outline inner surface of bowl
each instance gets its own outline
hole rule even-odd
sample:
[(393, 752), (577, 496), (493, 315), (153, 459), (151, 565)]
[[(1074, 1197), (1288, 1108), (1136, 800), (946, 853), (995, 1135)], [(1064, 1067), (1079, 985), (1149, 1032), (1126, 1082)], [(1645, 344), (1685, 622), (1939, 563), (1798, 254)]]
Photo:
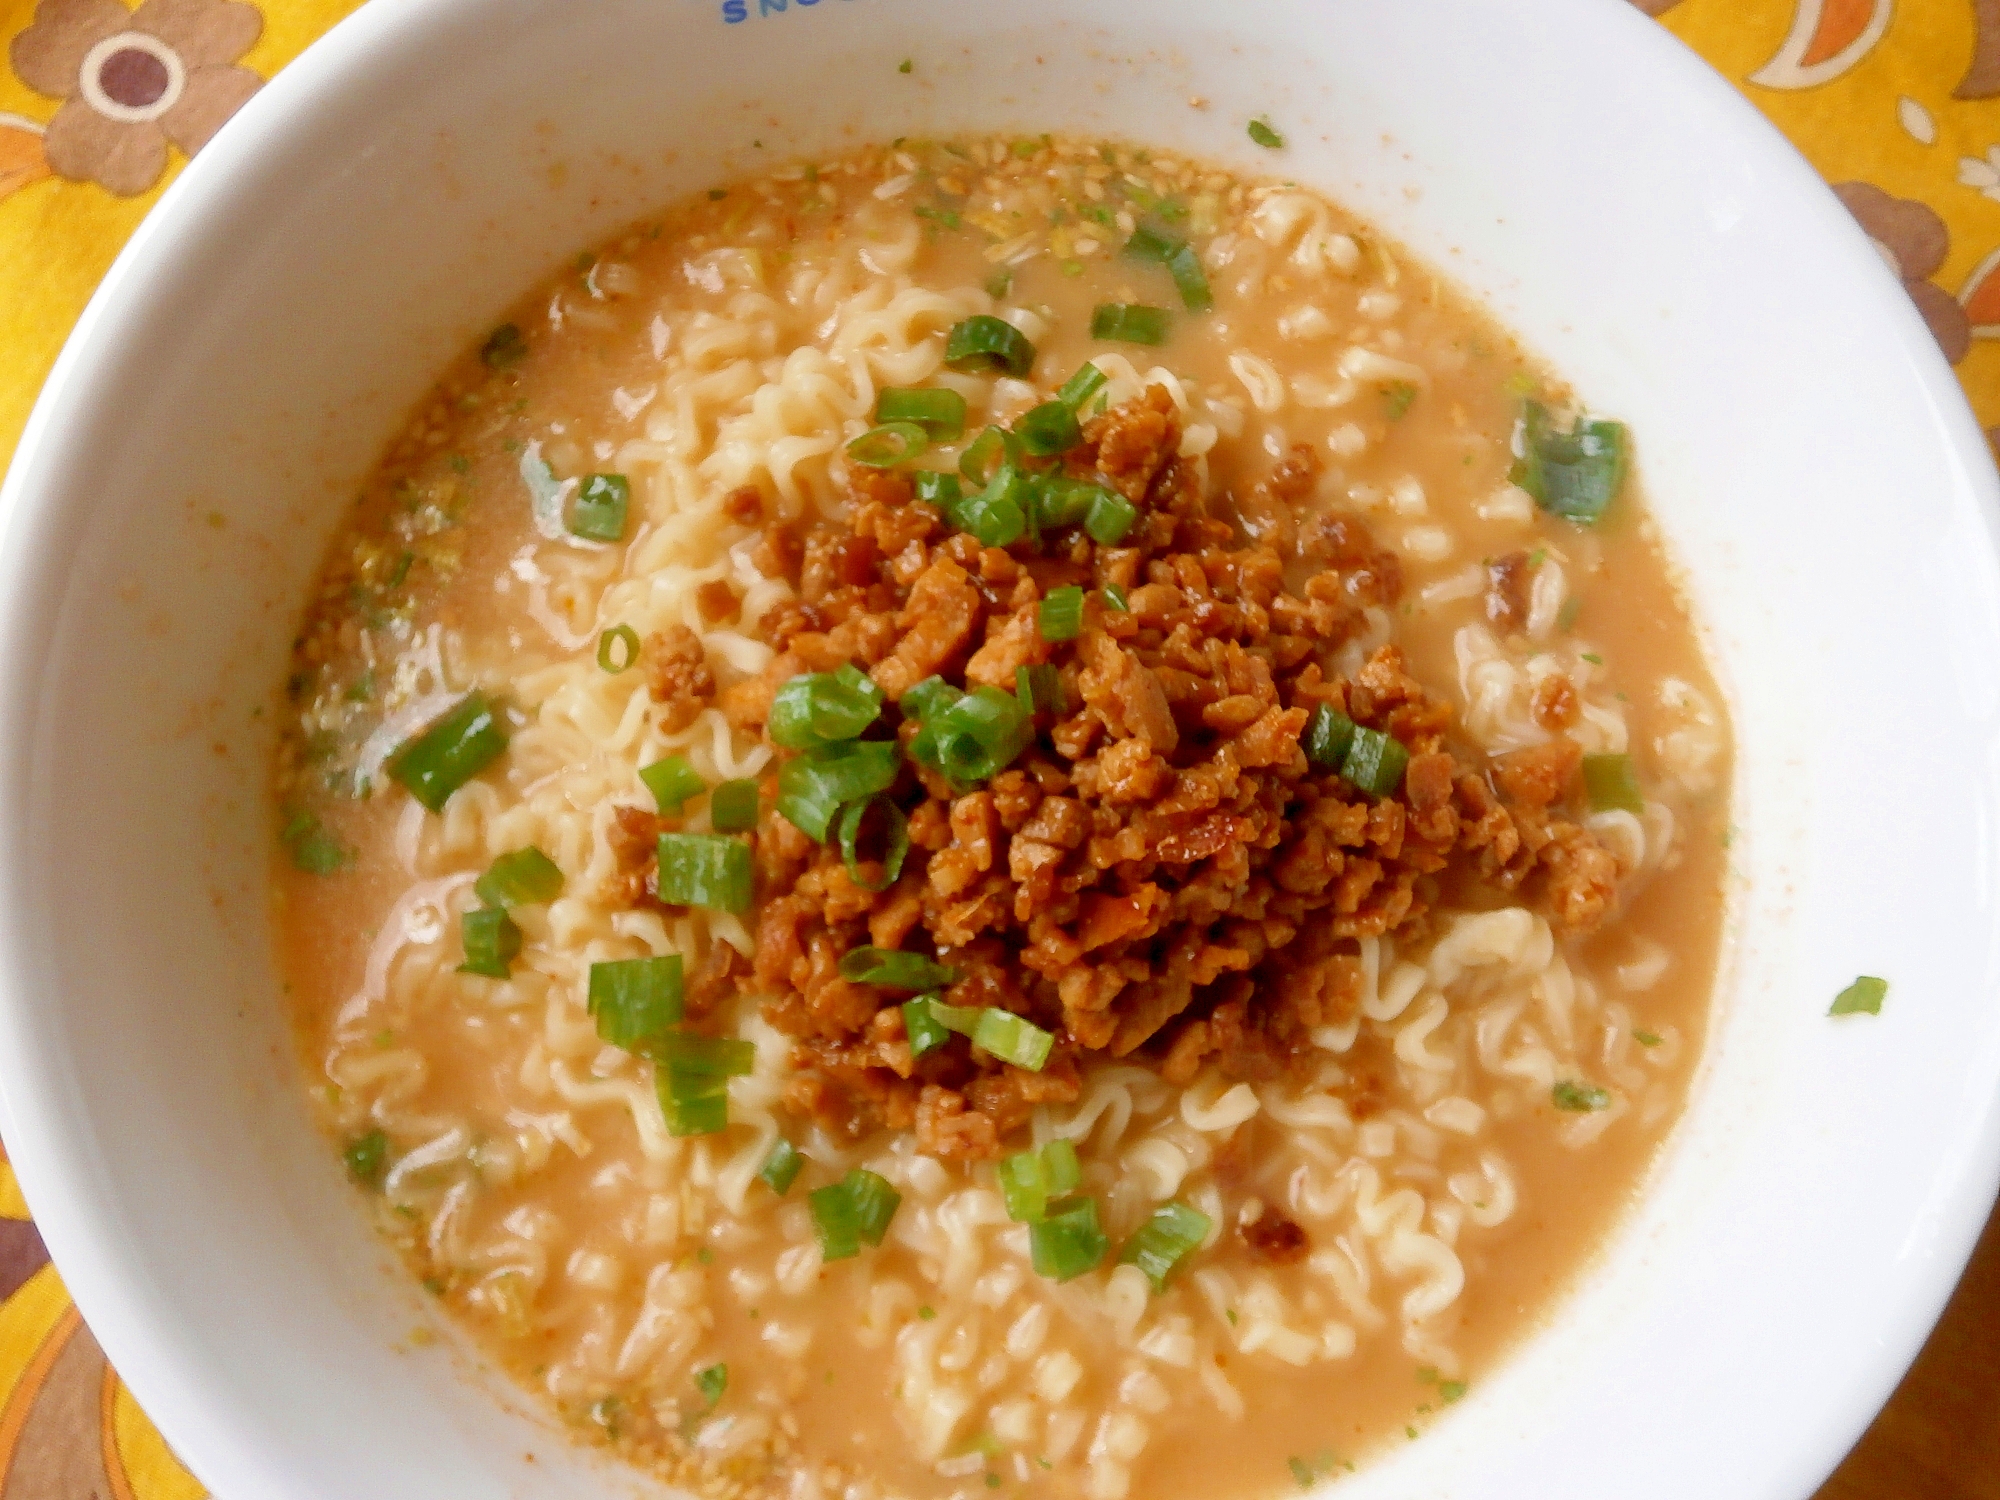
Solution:
[[(4, 1123), (28, 1190), (77, 1297), (119, 1367), (203, 1480), (224, 1496), (552, 1497), (605, 1493), (604, 1469), (466, 1378), (459, 1358), (408, 1340), (431, 1317), (369, 1230), (303, 1109), (267, 940), (268, 766), (277, 693), (307, 584), (360, 476), (437, 368), (548, 268), (667, 199), (788, 158), (901, 135), (1053, 130), (1129, 138), (1308, 182), (1377, 222), (1485, 301), (1592, 404), (1632, 424), (1650, 497), (1732, 700), (1738, 747), (1735, 938), (1702, 1082), (1648, 1194), (1556, 1320), (1427, 1437), (1344, 1484), (1354, 1494), (1526, 1494), (1555, 1474), (1613, 1477), (1622, 1496), (1801, 1495), (1830, 1467), (1896, 1378), (1949, 1288), (1993, 1185), (2000, 1042), (1991, 879), (2000, 621), (1991, 467), (1925, 330), (1831, 197), (1722, 84), (1623, 6), (1551, 0), (1537, 28), (1481, 0), (1277, 5), (1228, 19), (1203, 4), (939, 7), (914, 0), (749, 0), (742, 5), (431, 0), (362, 11), (258, 97), (207, 149), (136, 238), (66, 353), (9, 478), (4, 511), (0, 880), (9, 917), (0, 1017)], [(1859, 972), (1892, 981), (1882, 1017), (1828, 1020), (1827, 1001)], [(1282, 122), (1291, 146), (1274, 160), (1243, 133), (1255, 114)]]

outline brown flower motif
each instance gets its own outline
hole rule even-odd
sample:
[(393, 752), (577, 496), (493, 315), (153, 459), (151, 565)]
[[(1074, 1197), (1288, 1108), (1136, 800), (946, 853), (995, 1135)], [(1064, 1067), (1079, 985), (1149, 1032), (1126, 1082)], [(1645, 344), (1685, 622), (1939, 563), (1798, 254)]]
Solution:
[(1968, 353), (1971, 333), (1966, 310), (1954, 298), (1929, 279), (1942, 267), (1949, 251), (1949, 231), (1941, 218), (1925, 203), (1896, 197), (1869, 183), (1851, 181), (1832, 185), (1834, 193), (1869, 235), (1878, 250), (1913, 299), (1949, 362), (1956, 364)]
[(134, 13), (116, 0), (41, 0), (33, 24), (15, 37), (10, 50), (14, 71), (31, 89), (65, 101), (47, 127), (43, 147), (49, 167), (65, 179), (96, 181), (112, 193), (130, 197), (150, 189), (166, 168), (169, 141), (192, 156), (263, 82), (256, 73), (233, 65), (261, 34), (262, 16), (254, 6), (230, 0), (145, 0)]

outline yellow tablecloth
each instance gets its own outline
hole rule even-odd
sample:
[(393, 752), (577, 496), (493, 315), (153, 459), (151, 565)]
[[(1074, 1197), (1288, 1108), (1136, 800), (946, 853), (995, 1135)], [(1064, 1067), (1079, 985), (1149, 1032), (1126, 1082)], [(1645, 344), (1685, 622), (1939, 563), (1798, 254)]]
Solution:
[[(97, 280), (173, 174), (257, 87), (355, 4), (355, 0), (141, 0), (0, 0), (0, 35), (9, 46), (0, 86), (0, 462), (11, 452), (41, 383)], [(1686, 0), (1632, 0), (1708, 58), (1794, 140), (1837, 190), (1899, 272), (1961, 378), (1990, 435), (2000, 423), (2000, 128), (2000, 0)], [(197, 1500), (203, 1490), (176, 1462), (108, 1367), (48, 1262), (9, 1167), (0, 1156), (0, 1500)]]

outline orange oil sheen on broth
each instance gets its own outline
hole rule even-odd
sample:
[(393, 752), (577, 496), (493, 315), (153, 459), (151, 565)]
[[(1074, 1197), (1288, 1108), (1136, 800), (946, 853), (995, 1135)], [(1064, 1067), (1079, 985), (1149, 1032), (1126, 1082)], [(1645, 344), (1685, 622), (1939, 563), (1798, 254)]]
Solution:
[[(1717, 693), (1633, 485), (1591, 529), (1545, 517), (1507, 483), (1522, 395), (1555, 392), (1505, 333), (1398, 248), (1311, 196), (1127, 147), (1039, 140), (900, 144), (699, 195), (565, 267), (506, 314), (516, 336), (487, 341), (447, 371), (384, 457), (330, 553), (301, 636), (277, 791), (287, 835), (275, 891), (304, 1070), (330, 1135), (345, 1148), (380, 1130), (387, 1149), (372, 1211), (457, 1322), (582, 1433), (709, 1492), (839, 1492), (942, 1496), (1005, 1488), (1068, 1496), (1273, 1494), (1422, 1432), (1541, 1320), (1628, 1203), (1679, 1109), (1703, 1038), (1723, 906), (1729, 741)], [(1502, 1068), (1482, 1065), (1467, 1038), (1449, 1092), (1421, 1101), (1399, 1083), (1398, 1030), (1430, 1000), (1361, 1033), (1310, 1095), (1354, 1106), (1349, 1128), (1282, 1122), (1277, 1098), (1235, 1128), (1200, 1132), (1156, 1085), (1093, 1073), (1140, 1102), (1115, 1145), (1102, 1115), (1079, 1144), (1088, 1187), (1115, 1213), (1173, 1150), (1189, 1164), (1171, 1197), (1208, 1194), (1224, 1232), (1181, 1264), (1165, 1294), (1119, 1303), (1106, 1265), (1061, 1287), (1034, 1276), (996, 1223), (940, 1253), (890, 1238), (850, 1260), (818, 1265), (804, 1194), (865, 1159), (901, 1173), (905, 1228), (989, 1181), (990, 1167), (925, 1165), (866, 1142), (813, 1143), (802, 1121), (732, 1093), (731, 1135), (661, 1151), (647, 1065), (598, 1041), (580, 1002), (587, 963), (678, 948), (693, 984), (732, 935), (726, 920), (633, 911), (605, 854), (612, 806), (653, 809), (635, 769), (670, 748), (709, 757), (712, 726), (663, 734), (658, 705), (630, 707), (650, 663), (613, 675), (596, 664), (603, 630), (679, 622), (701, 634), (721, 690), (758, 670), (758, 626), (790, 593), (767, 578), (776, 554), (722, 505), (745, 482), (786, 518), (836, 499), (857, 368), (877, 386), (965, 386), (1010, 421), (1097, 355), (1180, 384), (1187, 430), (1210, 429), (1209, 491), (1244, 501), (1302, 443), (1321, 470), (1295, 516), (1245, 515), (1253, 532), (1329, 511), (1358, 519), (1398, 560), (1403, 586), (1389, 626), (1414, 678), (1454, 707), (1468, 754), (1525, 732), (1502, 687), (1560, 675), (1583, 706), (1575, 732), (1626, 747), (1648, 802), (1648, 864), (1602, 929), (1557, 947), (1570, 983), (1527, 983)], [(513, 743), (438, 814), (419, 809), (380, 764), (403, 714), (478, 685), (511, 707)], [(462, 975), (459, 922), (494, 854), (534, 843), (563, 868), (562, 897), (516, 908), (523, 953), (507, 982)], [(1413, 1336), (1398, 1309), (1422, 1277), (1354, 1208), (1364, 1172), (1371, 1215), (1407, 1189), (1423, 1207), (1418, 1236), (1449, 1235), (1463, 1290)], [(537, 529), (523, 460), (562, 480), (626, 472), (632, 516), (619, 544), (587, 545)], [(944, 332), (967, 314), (1027, 309), (1037, 361), (1025, 385), (937, 372)], [(1267, 1266), (1234, 1229), (1259, 1203), (1279, 1215), (1299, 1173), (1316, 1185), (1307, 1259)], [(1162, 266), (1119, 253), (1144, 224), (1197, 247), (1216, 305), (1190, 314)], [(1172, 333), (1157, 349), (1091, 338), (1092, 310), (1108, 302), (1168, 308)], [(816, 1161), (783, 1200), (749, 1176), (758, 1118)], [(1382, 967), (1423, 963), (1459, 915), (1508, 904), (1475, 887), (1448, 890), (1427, 929)], [(1607, 1111), (1561, 1110), (1534, 1077), (1538, 1045), (1561, 1075), (1619, 1100)], [(722, 998), (706, 1022), (781, 1048), (749, 999)], [(1539, 638), (1491, 619), (1495, 566), (1539, 620)], [(1441, 1033), (1510, 996), (1457, 979)], [(1218, 1080), (1193, 1085), (1194, 1115), (1223, 1111)], [(1466, 1186), (1486, 1158), (1505, 1164), (1505, 1190)], [(719, 1398), (694, 1378), (725, 1365)]]

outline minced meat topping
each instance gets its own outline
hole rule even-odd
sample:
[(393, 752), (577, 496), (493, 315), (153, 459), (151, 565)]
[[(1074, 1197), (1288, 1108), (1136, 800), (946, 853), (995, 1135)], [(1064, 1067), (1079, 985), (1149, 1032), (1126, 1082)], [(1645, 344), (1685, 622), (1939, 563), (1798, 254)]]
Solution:
[[(1438, 901), (1528, 900), (1566, 933), (1592, 929), (1613, 904), (1620, 867), (1577, 817), (1580, 749), (1568, 738), (1490, 758), (1451, 738), (1451, 709), (1413, 680), (1392, 644), (1341, 676), (1334, 659), (1400, 596), (1400, 567), (1357, 519), (1306, 507), (1318, 464), (1302, 447), (1243, 497), (1205, 494), (1167, 391), (1156, 387), (1088, 422), (1060, 465), (1135, 502), (1139, 520), (1112, 546), (1075, 527), (991, 548), (918, 499), (904, 470), (854, 468), (847, 521), (767, 534), (763, 560), (799, 590), (763, 624), (778, 654), (765, 672), (716, 696), (737, 726), (761, 730), (779, 688), (796, 675), (859, 666), (885, 698), (868, 738), (910, 741), (919, 725), (896, 704), (925, 679), (1014, 690), (1017, 668), (1054, 667), (1062, 711), (1036, 715), (1032, 742), (1005, 769), (968, 791), (907, 756), (889, 796), (907, 819), (908, 853), (891, 884), (879, 857), (851, 863), (776, 812), (769, 777), (758, 830), (754, 968), (709, 976), (763, 997), (768, 1020), (799, 1043), (788, 1105), (853, 1139), (882, 1127), (915, 1131), (921, 1148), (940, 1157), (992, 1158), (1039, 1104), (1075, 1099), (1089, 1057), (1141, 1060), (1179, 1084), (1212, 1064), (1228, 1079), (1273, 1079), (1307, 1054), (1313, 1031), (1351, 1016), (1364, 983), (1356, 939), (1383, 934), (1417, 940)], [(958, 972), (942, 1002), (1014, 1012), (1056, 1037), (1046, 1064), (1031, 1072), (962, 1039), (915, 1057), (900, 1006), (911, 994), (841, 977), (841, 956), (865, 945), (932, 956)], [(1308, 756), (1301, 739), (1321, 705), (1395, 739), (1409, 758), (1395, 789), (1375, 797)], [(1038, 610), (1052, 589), (1086, 589), (1081, 628), (1072, 640), (1044, 640)], [(660, 697), (705, 704), (707, 670), (675, 650), (657, 665)], [(629, 896), (651, 901), (647, 829), (627, 841)], [(1496, 565), (1494, 597), (1517, 609), (1517, 584)]]

